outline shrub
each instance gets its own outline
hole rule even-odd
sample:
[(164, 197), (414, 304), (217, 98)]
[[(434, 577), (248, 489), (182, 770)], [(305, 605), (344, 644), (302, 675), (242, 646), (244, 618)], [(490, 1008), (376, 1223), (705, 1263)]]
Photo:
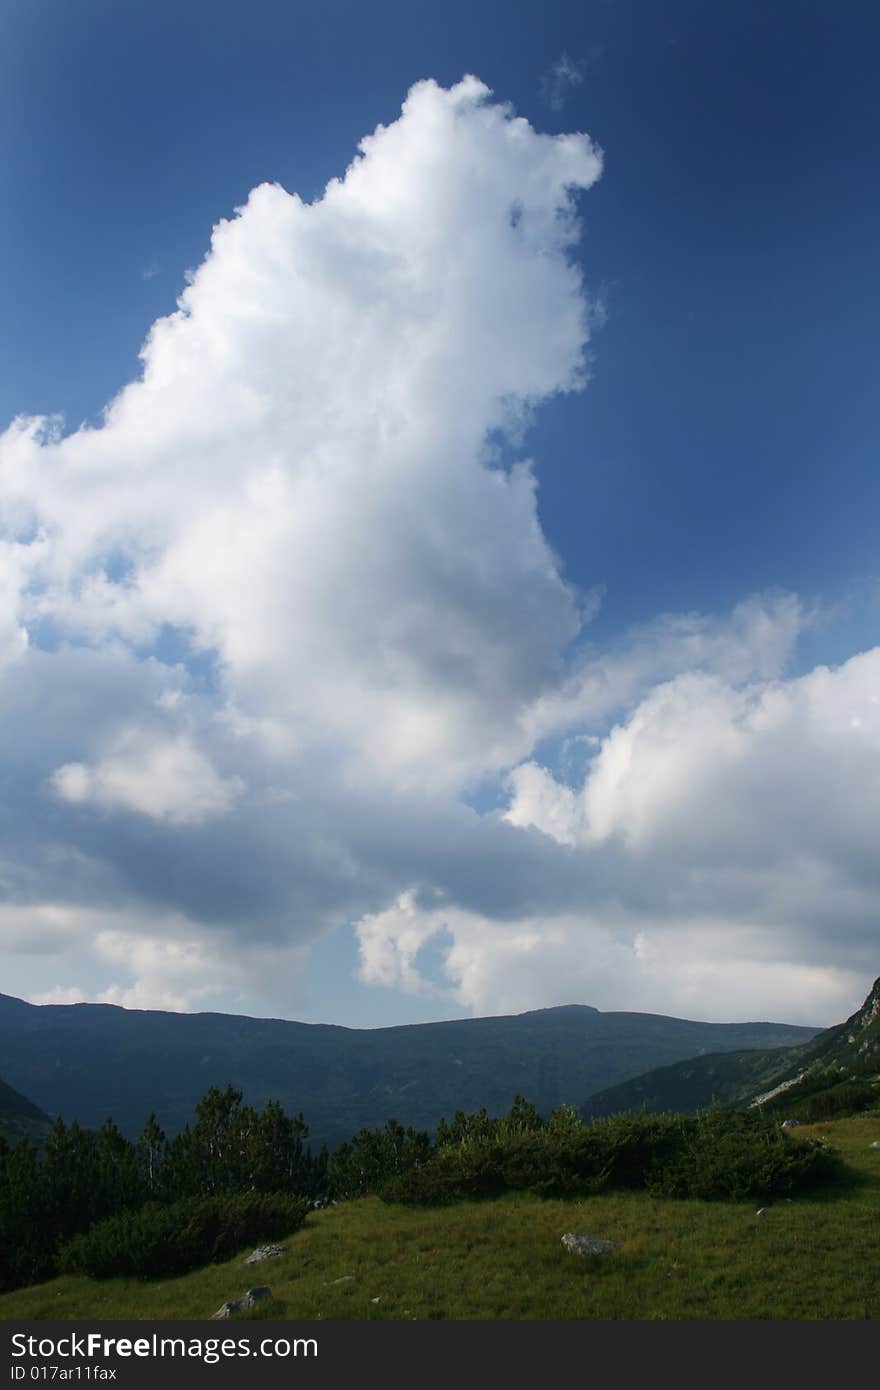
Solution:
[(754, 1112), (734, 1112), (695, 1117), (683, 1131), (681, 1143), (671, 1155), (652, 1169), (646, 1185), (655, 1196), (713, 1199), (738, 1199), (786, 1196), (797, 1189), (824, 1181), (837, 1171), (837, 1157), (821, 1143), (790, 1138), (773, 1119)]
[(623, 1114), (586, 1125), (573, 1123), (570, 1117), (536, 1128), (512, 1128), (503, 1120), (493, 1125), (481, 1116), (471, 1125), (463, 1115), (445, 1129), (446, 1142), (426, 1160), (378, 1186), (384, 1200), (431, 1205), (459, 1200), (492, 1196), (508, 1190), (528, 1190), (542, 1195), (565, 1198), (593, 1194), (606, 1188), (647, 1189), (659, 1196), (731, 1199), (782, 1195), (829, 1177), (836, 1169), (835, 1158), (821, 1145), (788, 1138), (773, 1120), (753, 1112), (715, 1112), (701, 1116)]
[(0, 1155), (0, 1292), (50, 1277), (53, 1271), (57, 1242), (51, 1238), (50, 1214), (41, 1177), (38, 1152), (28, 1139), (22, 1138), (14, 1148)]
[(657, 1115), (625, 1113), (594, 1122), (585, 1131), (593, 1136), (604, 1152), (609, 1185), (613, 1187), (639, 1189), (645, 1186), (649, 1174), (679, 1148), (689, 1123), (689, 1117), (674, 1115)]
[(468, 1199), (491, 1197), (503, 1191), (507, 1185), (502, 1171), (503, 1147), (491, 1141), (482, 1144), (468, 1143), (460, 1147), (450, 1147), (439, 1150), (424, 1162), (379, 1185), (378, 1192), (384, 1201), (424, 1205), (437, 1205)]
[(60, 1251), (59, 1264), (62, 1272), (86, 1274), (96, 1279), (135, 1274), (144, 1277), (181, 1273), (232, 1255), (246, 1245), (288, 1234), (302, 1226), (310, 1205), (307, 1198), (278, 1194), (247, 1193), (230, 1196), (185, 1199), (166, 1205), (152, 1201), (136, 1210), (125, 1211), (91, 1227), (87, 1233), (75, 1237)]
[(502, 1158), (501, 1169), (507, 1189), (528, 1190), (544, 1196), (571, 1197), (598, 1192), (608, 1185), (609, 1169), (607, 1152), (598, 1135), (582, 1128), (580, 1132), (555, 1132), (546, 1130), (538, 1134), (520, 1136), (509, 1144)]
[(327, 1189), (333, 1198), (344, 1200), (355, 1198), (379, 1191), (386, 1184), (393, 1183), (425, 1162), (433, 1151), (428, 1133), (409, 1127), (405, 1128), (394, 1119), (390, 1119), (383, 1129), (362, 1130), (349, 1142), (341, 1144), (330, 1157), (327, 1172)]

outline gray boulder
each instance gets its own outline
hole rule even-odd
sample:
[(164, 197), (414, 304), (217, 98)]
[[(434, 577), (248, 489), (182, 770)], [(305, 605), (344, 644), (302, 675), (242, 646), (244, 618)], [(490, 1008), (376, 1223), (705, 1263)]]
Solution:
[(212, 1320), (225, 1319), (254, 1307), (257, 1303), (272, 1297), (271, 1289), (267, 1286), (259, 1286), (248, 1290), (237, 1299), (224, 1303), (212, 1316)]
[(258, 1263), (270, 1258), (279, 1256), (287, 1250), (285, 1246), (278, 1244), (269, 1244), (257, 1247), (242, 1263), (248, 1265)]
[(566, 1233), (561, 1238), (563, 1246), (572, 1253), (582, 1256), (593, 1254), (608, 1254), (620, 1248), (619, 1242), (576, 1233)]

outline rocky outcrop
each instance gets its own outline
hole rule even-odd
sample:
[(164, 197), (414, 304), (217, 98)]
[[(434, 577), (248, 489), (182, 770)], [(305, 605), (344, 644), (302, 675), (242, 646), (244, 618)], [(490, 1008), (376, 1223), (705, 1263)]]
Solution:
[(284, 1245), (276, 1244), (267, 1244), (256, 1248), (242, 1263), (248, 1265), (258, 1263), (271, 1258), (279, 1256), (285, 1252), (286, 1248)]
[(267, 1286), (259, 1286), (248, 1290), (237, 1299), (224, 1303), (212, 1316), (212, 1320), (225, 1319), (254, 1307), (256, 1304), (272, 1297), (272, 1290)]

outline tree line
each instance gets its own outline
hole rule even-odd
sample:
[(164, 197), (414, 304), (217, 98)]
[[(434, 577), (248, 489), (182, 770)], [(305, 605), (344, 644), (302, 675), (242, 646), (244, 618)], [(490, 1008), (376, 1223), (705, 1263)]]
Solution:
[(546, 1118), (519, 1095), (506, 1116), (457, 1112), (451, 1121), (441, 1120), (433, 1137), (390, 1119), (381, 1129), (364, 1129), (330, 1153), (325, 1146), (313, 1156), (303, 1115), (289, 1116), (276, 1101), (259, 1111), (243, 1104), (243, 1093), (228, 1085), (224, 1091), (213, 1086), (197, 1105), (194, 1123), (169, 1140), (152, 1114), (137, 1142), (129, 1141), (109, 1118), (96, 1132), (58, 1119), (40, 1151), (25, 1138), (11, 1148), (0, 1141), (0, 1290), (37, 1282), (61, 1270), (95, 1275), (176, 1273), (229, 1255), (249, 1241), (293, 1232), (313, 1206), (375, 1194), (390, 1202), (430, 1204), (491, 1197), (512, 1189), (568, 1199), (613, 1189), (643, 1189), (658, 1197), (738, 1200), (779, 1196), (828, 1180), (838, 1172), (834, 1154), (815, 1140), (791, 1140), (773, 1115), (756, 1110), (712, 1110), (700, 1115), (623, 1114), (585, 1123), (575, 1109), (563, 1105)]
[(71, 1239), (108, 1218), (152, 1204), (170, 1205), (184, 1200), (281, 1193), (320, 1201), (326, 1194), (329, 1155), (325, 1146), (314, 1156), (306, 1142), (308, 1129), (301, 1115), (290, 1116), (273, 1100), (261, 1111), (243, 1104), (243, 1094), (230, 1085), (223, 1090), (213, 1086), (196, 1106), (195, 1122), (169, 1140), (151, 1113), (140, 1137), (132, 1143), (109, 1118), (95, 1131), (58, 1118), (40, 1150), (26, 1138), (11, 1147), (0, 1136), (0, 1291), (40, 1281), (56, 1273), (59, 1253)]

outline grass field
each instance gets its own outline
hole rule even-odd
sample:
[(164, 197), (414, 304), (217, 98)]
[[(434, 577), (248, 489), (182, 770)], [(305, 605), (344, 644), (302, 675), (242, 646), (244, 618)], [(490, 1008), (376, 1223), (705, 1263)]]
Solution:
[[(869, 1146), (880, 1137), (880, 1111), (798, 1130), (830, 1141), (847, 1162), (847, 1180), (791, 1203), (777, 1202), (758, 1215), (755, 1204), (657, 1200), (640, 1193), (621, 1193), (575, 1201), (544, 1200), (521, 1194), (442, 1209), (390, 1207), (371, 1197), (312, 1214), (281, 1257), (245, 1269), (237, 1258), (178, 1278), (157, 1280), (62, 1278), (0, 1297), (2, 1319), (95, 1318), (204, 1318), (254, 1284), (269, 1283), (275, 1301), (260, 1307), (262, 1317), (304, 1319), (880, 1319), (880, 1150)], [(576, 1257), (564, 1250), (560, 1236), (569, 1230), (617, 1240), (622, 1247), (611, 1256)]]

